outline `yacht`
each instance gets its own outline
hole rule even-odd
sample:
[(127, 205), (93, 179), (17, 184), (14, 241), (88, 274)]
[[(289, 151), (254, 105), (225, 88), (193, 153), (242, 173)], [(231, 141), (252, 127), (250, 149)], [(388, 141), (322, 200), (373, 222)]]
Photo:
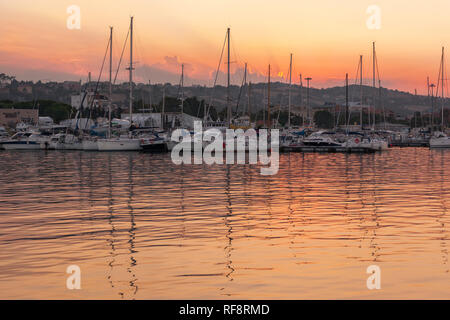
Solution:
[(304, 146), (325, 147), (340, 147), (344, 144), (337, 141), (331, 137), (331, 133), (328, 133), (324, 131), (318, 131), (303, 139), (303, 144)]
[(18, 132), (9, 139), (2, 142), (2, 145), (5, 150), (39, 150), (41, 147), (41, 143), (49, 142), (49, 137), (43, 135), (39, 132)]

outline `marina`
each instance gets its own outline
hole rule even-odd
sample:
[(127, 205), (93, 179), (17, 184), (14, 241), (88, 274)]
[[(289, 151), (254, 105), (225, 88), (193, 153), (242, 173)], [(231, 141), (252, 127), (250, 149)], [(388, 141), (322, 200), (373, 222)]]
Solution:
[[(2, 6), (4, 18), (0, 49), (0, 300), (153, 300), (147, 309), (168, 319), (202, 318), (289, 319), (280, 310), (302, 315), (308, 302), (315, 313), (322, 309), (315, 300), (332, 300), (330, 311), (339, 305), (335, 300), (450, 300), (450, 101), (447, 62), (450, 2), (436, 0), (408, 5), (384, 1), (370, 5), (354, 0), (344, 2), (248, 1), (137, 1), (131, 2), (81, 1), (79, 5), (52, 0), (25, 7), (12, 1)], [(107, 302), (97, 309), (107, 318), (105, 310), (116, 311), (117, 303)], [(348, 305), (343, 316), (358, 314)], [(122, 303), (129, 317), (135, 307)]]

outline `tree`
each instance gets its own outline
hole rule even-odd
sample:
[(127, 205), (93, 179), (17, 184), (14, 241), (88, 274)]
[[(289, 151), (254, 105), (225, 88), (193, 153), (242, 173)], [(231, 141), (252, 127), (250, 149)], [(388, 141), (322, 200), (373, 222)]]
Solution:
[(317, 127), (326, 129), (330, 129), (334, 127), (334, 123), (333, 116), (329, 111), (323, 110), (315, 112), (314, 117), (314, 122)]

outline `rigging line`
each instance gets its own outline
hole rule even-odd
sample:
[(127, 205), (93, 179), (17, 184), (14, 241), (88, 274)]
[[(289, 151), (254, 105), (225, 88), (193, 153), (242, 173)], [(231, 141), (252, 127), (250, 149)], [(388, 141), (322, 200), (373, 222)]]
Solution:
[(222, 49), (220, 57), (219, 62), (216, 73), (212, 91), (210, 96), (210, 100), (208, 106), (206, 114), (206, 118), (208, 117), (210, 110), (214, 93), (215, 91), (217, 81), (219, 72), (220, 70), (221, 63), (223, 56), (224, 51), (226, 42), (227, 40), (227, 33), (226, 33)]
[[(358, 66), (356, 71), (355, 80), (354, 86), (351, 89), (351, 101), (355, 100), (354, 99), (354, 91), (357, 84), (358, 74), (360, 69), (361, 61), (359, 58)], [(347, 127), (350, 123), (351, 115), (351, 109), (350, 107), (348, 112)]]
[[(231, 44), (232, 44), (231, 49), (234, 55), (234, 59), (236, 63), (238, 66), (237, 70), (239, 70), (239, 66), (242, 64), (240, 63), (241, 59), (239, 53), (237, 51), (237, 46), (235, 44), (234, 39), (232, 35), (230, 35)], [(238, 76), (235, 71), (234, 77), (236, 77), (234, 78), (239, 77)], [(233, 79), (235, 80), (237, 79)], [(240, 80), (240, 77), (239, 78)]]
[[(100, 71), (99, 75), (94, 92), (93, 98), (91, 102), (91, 104), (89, 108), (90, 112), (89, 115), (89, 119), (91, 118), (92, 112), (92, 107), (94, 102), (94, 98), (97, 92), (99, 83), (100, 81), (105, 62), (110, 44), (110, 39), (108, 39), (107, 45), (105, 53)], [(87, 93), (86, 95), (86, 91), (81, 102), (80, 107), (78, 114), (80, 116), (82, 116), (83, 106)], [(76, 129), (78, 129), (78, 126), (79, 118), (77, 117), (75, 128)], [(86, 120), (84, 130), (85, 130), (87, 125), (87, 121)]]
[(354, 85), (351, 89), (351, 101), (353, 101), (354, 97), (354, 93), (355, 87), (357, 84), (358, 77), (360, 65), (360, 61), (359, 60), (358, 64), (354, 80)]
[[(98, 93), (98, 89), (101, 78), (103, 71), (105, 63), (108, 53), (109, 47), (110, 49), (111, 42), (112, 41), (108, 40), (107, 48), (106, 49), (102, 64), (98, 78), (94, 92), (94, 96), (91, 102), (91, 104), (89, 110), (90, 110), (89, 115), (89, 119), (91, 118), (92, 114), (92, 109), (94, 102), (95, 95)], [(86, 121), (85, 124), (84, 130), (86, 130), (87, 125), (88, 121)]]
[(242, 95), (242, 91), (244, 86), (244, 82), (246, 79), (245, 80), (245, 75), (244, 73), (242, 80), (242, 82), (240, 88), (238, 97), (235, 110), (235, 114), (239, 113), (238, 112), (239, 105), (241, 96)]
[(122, 51), (117, 68), (115, 76), (113, 83), (113, 86), (116, 82), (116, 81), (122, 60), (126, 46), (129, 36), (130, 32), (130, 28), (129, 27), (128, 31), (124, 44)]
[[(137, 56), (139, 60), (137, 61), (141, 61), (141, 65), (144, 66), (144, 59), (146, 55), (145, 52), (145, 48), (142, 43), (143, 43), (140, 36), (139, 27), (134, 27), (134, 32), (136, 35), (136, 50)], [(145, 79), (149, 79), (151, 74), (151, 70), (150, 68), (146, 69), (142, 67), (141, 68), (136, 70), (136, 75), (138, 70), (145, 82)]]

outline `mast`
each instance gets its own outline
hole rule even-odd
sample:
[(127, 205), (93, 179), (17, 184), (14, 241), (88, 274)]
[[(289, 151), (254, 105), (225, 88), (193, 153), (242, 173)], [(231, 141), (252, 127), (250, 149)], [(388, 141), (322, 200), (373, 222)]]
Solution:
[(270, 107), (270, 77), (271, 73), (270, 69), (270, 65), (269, 63), (268, 70), (268, 95), (267, 99), (268, 107), (268, 113), (267, 117), (268, 121), (268, 127), (270, 130), (271, 126), (271, 122)]
[(230, 95), (230, 28), (227, 28), (227, 57), (228, 55), (227, 64), (227, 116), (228, 126), (230, 129), (231, 125), (231, 114)]
[(360, 121), (361, 129), (363, 129), (363, 87), (362, 89), (363, 81), (362, 79), (363, 75), (362, 69), (363, 67), (363, 63), (362, 59), (363, 57), (364, 56), (360, 55), (360, 105), (361, 103), (360, 110)]
[(181, 74), (180, 86), (181, 94), (181, 115), (183, 118), (184, 106), (184, 90), (183, 92), (184, 86), (184, 64), (182, 64), (181, 69), (182, 67)]
[(310, 96), (309, 98), (310, 81), (313, 79), (310, 77), (305, 78), (305, 79), (307, 82), (307, 91), (306, 95), (307, 113), (307, 118), (309, 121), (309, 126), (312, 126), (312, 122), (310, 108)]
[(373, 129), (375, 129), (376, 116), (375, 107), (375, 96), (376, 82), (375, 84), (376, 78), (375, 72), (376, 64), (376, 57), (375, 42), (373, 42), (373, 121), (372, 126), (373, 124)]
[(303, 86), (302, 75), (300, 72), (299, 76), (300, 86), (300, 110), (302, 110), (302, 127), (304, 127), (305, 123), (304, 115), (303, 100)]
[(345, 84), (345, 96), (346, 102), (345, 117), (345, 121), (346, 129), (349, 123), (349, 103), (348, 99), (349, 97), (348, 92), (349, 94), (348, 81), (348, 73), (346, 73)]
[(152, 100), (152, 95), (151, 82), (149, 79), (148, 83), (149, 81), (149, 109), (151, 113), (153, 111)]
[(289, 91), (288, 108), (288, 128), (292, 127), (291, 126), (291, 94), (292, 76), (292, 52), (290, 55), (290, 61), (289, 78)]
[[(247, 86), (247, 63), (245, 63), (244, 74), (244, 87)], [(248, 87), (247, 89), (247, 100), (248, 98), (247, 105), (248, 103), (247, 108), (249, 107), (249, 100)], [(243, 107), (243, 111), (242, 113), (243, 115), (245, 114), (245, 110)]]
[(248, 94), (247, 92), (248, 98), (248, 110), (249, 124), (251, 127), (251, 97), (250, 99), (251, 95), (251, 82), (250, 80), (248, 87)]
[(163, 89), (162, 106), (162, 126), (164, 130), (165, 124), (165, 89), (166, 89), (165, 85), (163, 85)]
[[(430, 102), (430, 87), (429, 76), (427, 76), (427, 98), (429, 104)], [(431, 112), (430, 114), (430, 128), (431, 126)]]
[(108, 118), (109, 122), (108, 127), (108, 138), (112, 137), (111, 136), (111, 122), (112, 102), (112, 62), (113, 42), (112, 44), (113, 36), (113, 28), (111, 25), (110, 30), (110, 55), (109, 74), (109, 94), (108, 113)]
[(441, 116), (441, 129), (443, 132), (444, 128), (444, 87), (444, 73), (445, 69), (444, 60), (444, 47), (442, 47), (441, 66), (442, 70), (441, 71), (441, 91), (442, 97)]
[(133, 17), (131, 17), (130, 24), (130, 56), (129, 77), (129, 106), (130, 122), (130, 126), (132, 126), (133, 113), (132, 109), (133, 105)]
[(435, 122), (434, 117), (434, 88), (436, 87), (435, 84), (431, 84), (430, 86), (431, 90), (431, 99), (432, 115), (432, 127), (433, 127)]

